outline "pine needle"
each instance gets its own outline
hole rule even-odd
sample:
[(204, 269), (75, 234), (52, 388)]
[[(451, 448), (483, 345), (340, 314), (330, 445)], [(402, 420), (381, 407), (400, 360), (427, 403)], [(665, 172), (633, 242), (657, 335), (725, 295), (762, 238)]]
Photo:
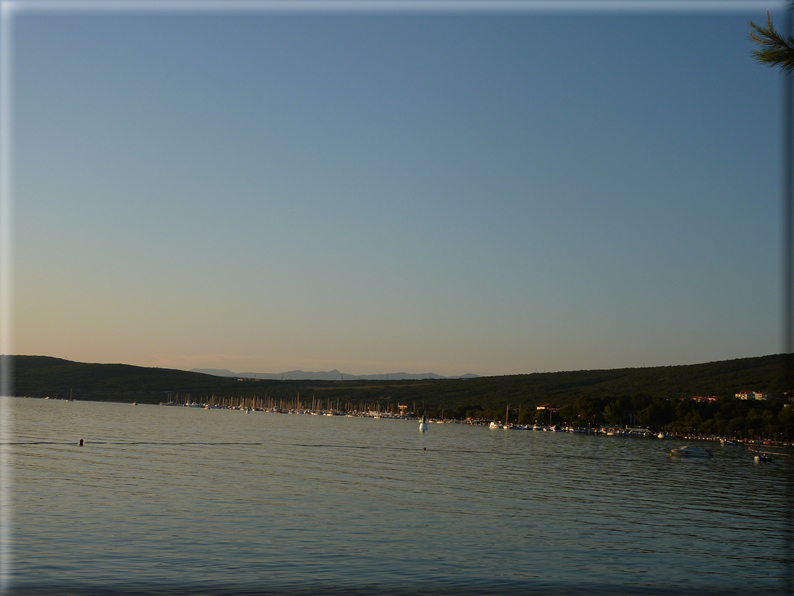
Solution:
[(787, 73), (794, 72), (794, 37), (783, 38), (774, 28), (768, 11), (766, 26), (760, 26), (751, 21), (750, 26), (752, 30), (747, 37), (762, 48), (751, 52), (758, 62), (772, 66), (779, 66)]

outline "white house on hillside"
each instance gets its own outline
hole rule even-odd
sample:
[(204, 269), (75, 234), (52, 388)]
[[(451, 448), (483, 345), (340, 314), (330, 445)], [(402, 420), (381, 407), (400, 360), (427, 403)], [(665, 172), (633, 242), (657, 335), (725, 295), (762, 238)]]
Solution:
[(770, 393), (754, 391), (742, 391), (735, 394), (735, 398), (742, 400), (753, 400), (764, 401), (768, 400), (772, 397)]

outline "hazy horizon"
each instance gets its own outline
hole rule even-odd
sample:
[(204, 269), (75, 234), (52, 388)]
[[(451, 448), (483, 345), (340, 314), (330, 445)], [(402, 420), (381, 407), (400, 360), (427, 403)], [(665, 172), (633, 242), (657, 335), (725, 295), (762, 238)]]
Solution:
[(780, 2), (720, 10), (487, 12), (457, 13), (281, 12), (51, 12), (19, 9), (13, 18), (14, 308), (13, 353), (181, 369), (214, 368), (235, 371), (340, 371), (354, 375), (396, 372), (493, 375), (701, 363), (781, 352), (781, 77), (753, 60), (748, 21), (783, 20)]

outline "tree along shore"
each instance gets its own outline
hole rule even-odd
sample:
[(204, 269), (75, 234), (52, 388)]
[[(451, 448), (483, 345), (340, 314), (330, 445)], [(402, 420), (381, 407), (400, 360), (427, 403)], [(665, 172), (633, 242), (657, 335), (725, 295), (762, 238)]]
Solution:
[(581, 394), (575, 402), (556, 409), (524, 407), (496, 410), (485, 410), (476, 406), (465, 406), (454, 410), (432, 409), (424, 411), (420, 408), (416, 414), (430, 417), (494, 421), (526, 425), (536, 424), (547, 425), (557, 424), (576, 427), (596, 427), (607, 425), (648, 428), (653, 431), (682, 435), (720, 436), (741, 439), (765, 439), (790, 442), (794, 441), (794, 405), (785, 400), (745, 401), (733, 398), (720, 398), (711, 402), (700, 402), (690, 398), (670, 399), (658, 398), (642, 395), (595, 398)]

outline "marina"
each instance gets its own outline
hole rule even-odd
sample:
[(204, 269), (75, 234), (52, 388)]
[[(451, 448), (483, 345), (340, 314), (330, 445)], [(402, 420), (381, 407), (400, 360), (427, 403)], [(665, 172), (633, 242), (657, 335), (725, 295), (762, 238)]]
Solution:
[[(791, 443), (782, 440), (776, 441), (756, 439), (737, 439), (715, 435), (702, 435), (655, 432), (648, 428), (634, 427), (622, 427), (611, 425), (588, 427), (552, 424), (546, 425), (535, 424), (527, 425), (472, 419), (465, 420), (449, 419), (428, 419), (424, 414), (418, 418), (408, 414), (400, 414), (390, 411), (381, 411), (377, 409), (350, 409), (340, 410), (330, 405), (324, 409), (314, 398), (311, 407), (304, 407), (298, 397), (293, 405), (282, 401), (277, 405), (272, 401), (249, 399), (232, 400), (228, 399), (220, 403), (213, 401), (204, 403), (190, 402), (161, 402), (159, 406), (177, 406), (194, 408), (235, 410), (249, 413), (254, 411), (283, 414), (311, 415), (406, 420), (420, 421), (420, 430), (426, 431), (428, 423), (443, 424), (462, 424), (476, 426), (486, 426), (491, 429), (555, 432), (565, 432), (579, 434), (649, 438), (690, 439), (719, 442), (723, 446), (740, 444), (759, 445), (767, 445), (779, 447), (793, 447)], [(352, 408), (352, 404), (347, 404), (346, 408)]]

